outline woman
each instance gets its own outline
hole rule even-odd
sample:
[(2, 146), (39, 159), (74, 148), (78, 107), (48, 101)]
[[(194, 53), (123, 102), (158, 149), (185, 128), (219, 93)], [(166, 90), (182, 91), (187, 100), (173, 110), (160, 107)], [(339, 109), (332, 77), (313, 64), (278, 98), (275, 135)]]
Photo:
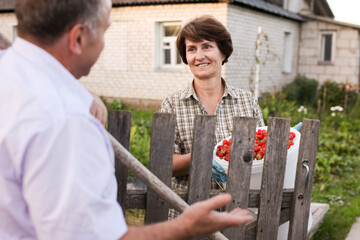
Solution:
[[(178, 51), (184, 63), (188, 64), (193, 76), (193, 82), (189, 87), (165, 98), (161, 104), (160, 112), (172, 113), (176, 114), (176, 124), (175, 147), (173, 159), (173, 171), (172, 188), (175, 190), (186, 189), (188, 185), (188, 178), (192, 146), (193, 127), (195, 115), (200, 114), (214, 114), (217, 116), (216, 131), (216, 140), (217, 142), (231, 135), (234, 116), (258, 117), (258, 126), (264, 126), (262, 114), (258, 104), (251, 93), (246, 91), (229, 86), (221, 76), (222, 65), (227, 62), (233, 50), (232, 42), (230, 34), (222, 24), (214, 18), (210, 16), (203, 16), (194, 19), (185, 25), (179, 32), (176, 43)], [(172, 211), (170, 217), (177, 216)]]

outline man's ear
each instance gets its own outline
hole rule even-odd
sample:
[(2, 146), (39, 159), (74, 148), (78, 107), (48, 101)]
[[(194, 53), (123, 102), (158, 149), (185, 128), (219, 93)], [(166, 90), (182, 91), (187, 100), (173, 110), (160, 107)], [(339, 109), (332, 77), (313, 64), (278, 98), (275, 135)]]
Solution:
[(70, 35), (68, 35), (69, 43), (68, 41), (70, 51), (74, 54), (76, 55), (80, 55), (82, 52), (87, 39), (86, 40), (86, 36), (87, 30), (85, 26), (81, 24), (75, 24), (70, 30), (68, 34)]

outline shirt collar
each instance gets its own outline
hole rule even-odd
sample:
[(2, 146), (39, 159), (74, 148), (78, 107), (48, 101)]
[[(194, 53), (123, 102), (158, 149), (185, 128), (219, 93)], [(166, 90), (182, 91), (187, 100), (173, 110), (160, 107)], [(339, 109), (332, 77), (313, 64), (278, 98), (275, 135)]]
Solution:
[[(180, 99), (180, 100), (184, 100), (190, 98), (192, 95), (196, 100), (200, 100), (199, 99), (196, 94), (194, 87), (194, 79), (185, 91), (181, 94)], [(224, 91), (223, 98), (229, 95), (230, 96), (234, 98), (239, 98), (239, 96), (233, 88), (227, 84), (227, 83), (222, 77), (222, 83), (224, 83), (225, 87)]]
[[(93, 101), (93, 97), (65, 67), (54, 57), (49, 53), (42, 48), (24, 39), (17, 37), (11, 47), (15, 53), (21, 56), (30, 62), (38, 66), (42, 66), (46, 68), (50, 67), (57, 73), (58, 77), (53, 79), (49, 79), (49, 81), (57, 81), (56, 84), (61, 85), (67, 89), (68, 91), (73, 93), (84, 101), (84, 103), (90, 107)], [(61, 81), (57, 80), (61, 77)]]

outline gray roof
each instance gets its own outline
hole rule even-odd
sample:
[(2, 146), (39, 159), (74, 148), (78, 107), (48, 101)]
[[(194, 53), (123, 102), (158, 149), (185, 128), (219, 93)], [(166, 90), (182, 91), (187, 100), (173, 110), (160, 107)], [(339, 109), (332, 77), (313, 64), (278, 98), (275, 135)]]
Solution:
[[(226, 0), (228, 1), (220, 0), (112, 0), (114, 6), (124, 6), (141, 5), (164, 4), (170, 4), (193, 3), (218, 2), (227, 2), (260, 11), (297, 21), (303, 21), (303, 18), (299, 15), (293, 12), (288, 11), (281, 7), (278, 0)], [(14, 11), (15, 0), (0, 0), (0, 11), (5, 12), (10, 11)], [(316, 9), (321, 7), (322, 13), (330, 11), (330, 15), (332, 15), (331, 10), (327, 4), (326, 0), (320, 0), (322, 4), (320, 4), (317, 0), (315, 6)]]
[(283, 17), (298, 21), (303, 21), (304, 19), (299, 15), (293, 12), (291, 12), (275, 4), (263, 1), (264, 0), (234, 0), (233, 2), (236, 4), (251, 8), (265, 12)]
[(200, 3), (215, 2), (219, 2), (219, 0), (112, 0), (113, 4), (113, 6), (125, 6), (144, 5), (164, 4), (172, 4), (191, 3)]
[(0, 0), (0, 12), (5, 12), (10, 11), (8, 12), (13, 12), (15, 8), (15, 0)]
[[(229, 0), (228, 2), (233, 4), (240, 5), (260, 11), (290, 19), (297, 21), (303, 21), (303, 18), (299, 15), (295, 13), (286, 10), (280, 6), (274, 3), (266, 2), (263, 0)], [(213, 0), (113, 0), (113, 6), (122, 6), (141, 5), (164, 4), (194, 3), (215, 2), (223, 2), (225, 1)]]

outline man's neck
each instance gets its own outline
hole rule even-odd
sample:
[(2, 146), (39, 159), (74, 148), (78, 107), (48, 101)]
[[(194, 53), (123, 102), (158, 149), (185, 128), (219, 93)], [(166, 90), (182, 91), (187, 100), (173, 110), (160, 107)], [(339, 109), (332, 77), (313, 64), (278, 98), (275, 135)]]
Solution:
[(75, 74), (73, 73), (71, 68), (70, 65), (67, 60), (66, 61), (68, 55), (67, 52), (66, 44), (66, 40), (65, 36), (60, 37), (59, 39), (50, 44), (46, 44), (41, 42), (36, 38), (30, 35), (19, 35), (21, 38), (41, 48), (47, 52), (51, 55), (67, 69), (73, 76), (77, 78)]

